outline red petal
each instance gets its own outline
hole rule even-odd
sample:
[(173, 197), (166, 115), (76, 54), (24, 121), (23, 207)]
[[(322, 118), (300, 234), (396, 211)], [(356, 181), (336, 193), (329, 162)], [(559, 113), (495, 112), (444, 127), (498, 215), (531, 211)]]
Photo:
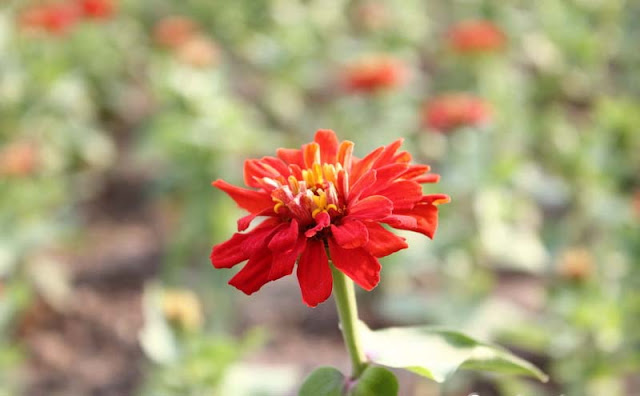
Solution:
[(303, 157), (303, 161), (306, 168), (312, 168), (313, 164), (320, 163), (320, 147), (318, 143), (313, 142), (303, 145), (302, 151)]
[(381, 153), (377, 158), (373, 165), (373, 168), (378, 168), (387, 164), (392, 163), (396, 152), (403, 142), (403, 139), (399, 139), (384, 147), (384, 149)]
[(349, 190), (348, 201), (354, 201), (358, 199), (363, 192), (369, 188), (375, 183), (376, 179), (376, 170), (370, 170), (361, 177), (357, 182), (353, 184)]
[(285, 251), (290, 249), (294, 244), (298, 238), (298, 222), (293, 218), (289, 224), (283, 224), (279, 227), (281, 227), (274, 235), (271, 239), (268, 245), (269, 249), (273, 251)]
[(230, 184), (220, 179), (218, 179), (212, 183), (212, 185), (224, 191), (236, 202), (238, 206), (252, 213), (257, 213), (274, 206), (274, 204), (269, 194), (263, 191), (257, 191), (241, 188)]
[(375, 170), (376, 179), (375, 183), (368, 188), (362, 193), (365, 195), (384, 195), (382, 194), (378, 194), (378, 191), (382, 190), (398, 178), (401, 174), (405, 172), (408, 167), (408, 164), (389, 164)]
[(271, 266), (272, 258), (270, 251), (267, 249), (263, 249), (251, 257), (247, 263), (229, 282), (229, 284), (249, 295), (259, 290), (265, 283), (269, 282), (269, 275)]
[(256, 178), (261, 179), (265, 177), (276, 179), (280, 177), (286, 177), (289, 173), (288, 168), (283, 161), (277, 158), (269, 157), (265, 157), (261, 160), (255, 159), (250, 159), (245, 161), (244, 166), (244, 180), (246, 185), (251, 187), (258, 188), (262, 187), (262, 184), (256, 182)]
[(275, 213), (271, 207), (258, 213), (252, 213), (241, 218), (237, 222), (237, 227), (239, 232), (246, 230), (250, 225), (255, 218), (259, 216), (275, 216)]
[(368, 220), (373, 221), (383, 219), (391, 215), (393, 210), (393, 203), (387, 198), (380, 195), (374, 195), (358, 201), (349, 208), (348, 214), (345, 218), (345, 220)]
[(354, 143), (350, 141), (344, 141), (340, 143), (337, 158), (337, 162), (342, 164), (344, 170), (350, 171), (352, 163), (353, 157), (352, 155), (353, 151)]
[(436, 174), (428, 174), (423, 176), (417, 177), (413, 180), (419, 183), (436, 183), (440, 180), (440, 175)]
[(367, 228), (362, 222), (356, 220), (354, 221), (344, 221), (340, 226), (331, 225), (332, 234), (337, 243), (342, 247), (346, 249), (351, 249), (363, 246), (368, 242), (369, 238)]
[(321, 163), (335, 164), (338, 151), (338, 145), (339, 143), (336, 135), (334, 131), (330, 130), (321, 129), (316, 132), (314, 141), (319, 144), (320, 147)]
[(277, 150), (277, 157), (284, 161), (287, 164), (295, 164), (301, 167), (304, 167), (303, 157), (302, 155), (302, 151), (298, 149), (291, 149), (281, 148)]
[(393, 204), (394, 214), (397, 210), (410, 209), (418, 202), (422, 199), (422, 188), (417, 182), (406, 180), (399, 181), (396, 181), (385, 188), (376, 192), (376, 194), (388, 198)]
[(251, 223), (258, 215), (257, 213), (252, 213), (250, 214), (245, 216), (241, 218), (237, 221), (237, 229), (240, 233), (241, 232), (245, 230), (249, 227)]
[(337, 244), (331, 237), (329, 240), (329, 249), (332, 261), (336, 268), (344, 273), (365, 290), (371, 290), (379, 283), (380, 277), (380, 271), (381, 267), (377, 259), (369, 253), (364, 248), (348, 249), (344, 249)]
[(301, 256), (298, 264), (297, 275), (302, 295), (302, 299), (308, 306), (313, 307), (326, 300), (330, 295), (332, 291), (332, 276), (325, 250), (324, 244), (322, 240), (311, 240), (306, 243), (306, 248)]
[(406, 151), (402, 151), (393, 156), (392, 161), (392, 162), (399, 163), (409, 163), (412, 159), (412, 157), (410, 153)]
[(305, 232), (305, 237), (310, 238), (317, 234), (316, 233), (329, 226), (330, 222), (330, 216), (325, 212), (321, 212), (315, 217), (316, 226), (310, 229)]
[(405, 229), (421, 233), (432, 239), (433, 237), (438, 225), (437, 208), (435, 205), (426, 203), (419, 203), (411, 210), (401, 211), (397, 214), (404, 217), (407, 216), (415, 220), (415, 225), (406, 226), (404, 224), (388, 222), (386, 218), (384, 221), (395, 228), (401, 229)]
[(350, 173), (350, 181), (351, 185), (355, 184), (359, 179), (363, 175), (372, 168), (373, 164), (383, 151), (384, 151), (385, 147), (379, 147), (360, 160), (353, 160), (352, 169)]
[(381, 222), (385, 223), (389, 225), (394, 228), (400, 229), (411, 230), (415, 230), (417, 227), (417, 220), (413, 217), (406, 215), (402, 215), (394, 214), (388, 217), (381, 220)]
[(384, 257), (400, 250), (407, 248), (408, 246), (404, 238), (398, 236), (384, 228), (378, 223), (367, 223), (366, 225), (369, 235), (369, 242), (363, 247), (376, 257)]
[(301, 236), (290, 250), (286, 251), (277, 251), (273, 252), (272, 265), (268, 277), (269, 281), (278, 279), (292, 273), (296, 260), (305, 248), (307, 239)]
[(430, 168), (428, 165), (414, 164), (415, 165), (410, 165), (406, 172), (405, 172), (400, 176), (401, 178), (410, 180), (422, 175), (430, 170)]
[(451, 199), (448, 195), (444, 194), (431, 194), (429, 195), (425, 195), (421, 200), (421, 202), (433, 204), (435, 205), (447, 203), (451, 201)]
[(277, 219), (270, 219), (265, 221), (249, 232), (245, 233), (236, 233), (228, 240), (213, 247), (210, 257), (213, 266), (217, 268), (229, 268), (239, 263), (248, 259), (254, 253), (266, 245), (270, 233), (274, 231), (279, 222)]
[(267, 165), (270, 166), (283, 176), (285, 177), (289, 175), (289, 169), (287, 164), (282, 160), (278, 158), (269, 156), (266, 156), (261, 159), (262, 162)]

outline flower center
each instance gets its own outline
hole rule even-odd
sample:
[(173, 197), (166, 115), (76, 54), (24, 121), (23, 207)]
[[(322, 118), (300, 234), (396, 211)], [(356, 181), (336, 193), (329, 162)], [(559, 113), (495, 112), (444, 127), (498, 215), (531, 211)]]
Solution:
[(317, 215), (324, 212), (334, 217), (343, 213), (344, 209), (344, 201), (339, 195), (336, 187), (339, 172), (343, 169), (340, 164), (323, 164), (315, 163), (312, 167), (296, 172), (285, 181), (265, 178), (264, 181), (274, 187), (271, 195), (274, 202), (274, 212), (281, 214), (288, 213), (302, 224), (313, 222)]

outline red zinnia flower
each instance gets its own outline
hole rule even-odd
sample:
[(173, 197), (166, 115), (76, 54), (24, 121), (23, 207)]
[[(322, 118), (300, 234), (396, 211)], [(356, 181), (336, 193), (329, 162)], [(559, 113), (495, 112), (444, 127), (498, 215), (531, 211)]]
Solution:
[(183, 42), (176, 50), (176, 56), (184, 63), (197, 67), (209, 67), (215, 65), (219, 59), (219, 51), (217, 45), (210, 39), (202, 35), (196, 35)]
[(190, 19), (180, 16), (171, 16), (160, 20), (155, 24), (153, 34), (154, 40), (159, 44), (171, 48), (176, 48), (183, 44), (196, 35), (199, 29), (197, 24)]
[(114, 0), (79, 0), (79, 6), (82, 11), (83, 15), (84, 15), (90, 18), (103, 19), (111, 17), (115, 11), (115, 5)]
[(11, 143), (1, 149), (0, 150), (0, 176), (5, 176), (20, 177), (27, 176), (33, 173), (37, 170), (39, 163), (39, 155), (37, 147), (33, 143), (22, 141)]
[(23, 11), (20, 17), (20, 24), (24, 27), (34, 29), (40, 29), (55, 34), (64, 34), (78, 21), (79, 15), (77, 8), (70, 4), (54, 4), (49, 4), (34, 6)]
[(504, 45), (506, 41), (506, 37), (500, 28), (491, 22), (482, 20), (471, 20), (462, 22), (454, 26), (449, 32), (449, 38), (450, 46), (455, 50), (462, 53), (491, 51), (501, 49)]
[(488, 122), (491, 116), (491, 110), (489, 106), (486, 102), (479, 98), (466, 94), (458, 93), (460, 94), (446, 94), (435, 98), (427, 103), (423, 110), (423, 125), (427, 127), (445, 132), (463, 126), (478, 126)]
[[(254, 189), (239, 188), (218, 179), (212, 184), (227, 193), (241, 207), (251, 213), (238, 221), (238, 232), (227, 241), (212, 247), (211, 260), (215, 268), (229, 268), (248, 259), (245, 267), (228, 282), (247, 294), (252, 294), (266, 283), (291, 274), (297, 261), (297, 275), (304, 303), (312, 307), (326, 300), (331, 294), (333, 281), (328, 261), (330, 256), (333, 265), (366, 290), (372, 290), (379, 282), (381, 266), (377, 259), (407, 247), (405, 240), (384, 228), (382, 222), (394, 228), (415, 231), (432, 238), (437, 226), (437, 204), (448, 202), (449, 198), (443, 194), (423, 195), (421, 183), (437, 183), (438, 175), (428, 173), (429, 166), (410, 164), (411, 156), (407, 151), (397, 151), (402, 143), (401, 138), (385, 147), (380, 147), (361, 159), (352, 155), (353, 143), (349, 141), (339, 142), (334, 132), (329, 130), (318, 130), (314, 142), (303, 145), (301, 149), (279, 149), (276, 157), (246, 160), (244, 167), (245, 184)], [(266, 220), (248, 232), (242, 233), (257, 216), (265, 216)]]
[(400, 61), (388, 57), (380, 56), (378, 57), (368, 57), (347, 66), (343, 73), (343, 85), (348, 91), (369, 93), (384, 88), (391, 88), (400, 85), (405, 79), (407, 72), (405, 67)]

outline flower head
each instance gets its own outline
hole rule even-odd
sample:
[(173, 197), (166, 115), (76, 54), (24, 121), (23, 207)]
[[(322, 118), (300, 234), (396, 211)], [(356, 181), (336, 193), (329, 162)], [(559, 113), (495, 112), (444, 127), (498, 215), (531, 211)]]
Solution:
[(570, 248), (562, 253), (558, 260), (557, 267), (558, 273), (564, 278), (569, 280), (582, 281), (587, 279), (594, 273), (594, 266), (593, 257), (587, 249), (583, 248)]
[(105, 19), (111, 17), (114, 13), (116, 8), (114, 0), (79, 0), (78, 4), (84, 16), (90, 18), (101, 19)]
[(449, 32), (449, 43), (452, 49), (461, 53), (467, 53), (488, 52), (498, 50), (504, 47), (507, 38), (500, 28), (491, 22), (482, 20), (470, 20), (461, 22), (451, 28)]
[(424, 126), (438, 131), (447, 132), (463, 126), (479, 126), (489, 121), (491, 116), (491, 110), (488, 104), (483, 100), (468, 94), (460, 93), (455, 93), (451, 94), (446, 94), (436, 97), (424, 105), (422, 116), (422, 122)]
[[(408, 247), (404, 239), (389, 231), (382, 223), (398, 229), (411, 230), (433, 238), (437, 224), (437, 204), (448, 202), (448, 196), (441, 194), (423, 195), (421, 183), (437, 183), (438, 175), (428, 173), (429, 166), (410, 163), (411, 157), (407, 151), (397, 151), (402, 143), (400, 139), (361, 158), (353, 156), (354, 143), (347, 141), (339, 142), (334, 132), (329, 130), (318, 130), (313, 142), (303, 145), (301, 149), (279, 149), (276, 157), (246, 160), (244, 167), (244, 180), (249, 189), (234, 186), (218, 179), (212, 184), (227, 193), (240, 207), (251, 213), (238, 221), (238, 231), (229, 240), (213, 247), (210, 260), (216, 268), (229, 268), (248, 259), (247, 264), (228, 282), (248, 295), (256, 291), (266, 283), (291, 274), (297, 260), (297, 274), (303, 301), (312, 307), (326, 300), (332, 292), (332, 276), (328, 261), (366, 290), (372, 290), (379, 282), (381, 266), (377, 259)], [(250, 231), (244, 232), (258, 215), (267, 218)]]
[(20, 25), (25, 28), (34, 30), (38, 30), (57, 35), (63, 35), (78, 22), (80, 15), (79, 11), (73, 4), (57, 3), (36, 5), (26, 9), (20, 14)]
[(153, 34), (154, 41), (160, 45), (171, 48), (177, 48), (198, 34), (199, 28), (197, 24), (192, 20), (188, 18), (180, 16), (170, 16), (160, 20), (155, 24)]
[(219, 61), (219, 51), (217, 45), (209, 38), (203, 35), (195, 35), (184, 42), (176, 49), (176, 53), (179, 60), (194, 67), (203, 68), (213, 66)]
[(382, 89), (395, 87), (403, 83), (406, 78), (407, 72), (406, 68), (399, 60), (384, 56), (371, 56), (362, 59), (349, 65), (344, 69), (342, 78), (345, 89), (351, 92), (359, 92), (370, 93)]
[(0, 148), (0, 176), (22, 177), (27, 176), (33, 173), (37, 170), (39, 163), (39, 155), (38, 148), (31, 142), (21, 141), (17, 141)]
[(186, 330), (194, 331), (200, 329), (203, 323), (202, 307), (197, 295), (193, 292), (189, 290), (166, 290), (163, 294), (163, 312), (168, 321)]

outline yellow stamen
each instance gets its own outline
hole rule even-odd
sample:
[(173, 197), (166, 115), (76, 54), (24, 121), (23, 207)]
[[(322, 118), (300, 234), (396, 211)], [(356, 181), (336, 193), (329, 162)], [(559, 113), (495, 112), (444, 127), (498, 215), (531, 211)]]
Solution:
[(313, 166), (312, 170), (314, 175), (314, 178), (317, 184), (322, 184), (324, 180), (323, 175), (323, 171), (322, 167), (319, 163), (315, 163)]
[(295, 176), (292, 175), (288, 177), (288, 179), (289, 185), (291, 189), (293, 194), (296, 195), (298, 194), (300, 190), (298, 181), (295, 177)]
[(305, 170), (307, 169), (303, 170), (302, 171), (303, 178), (309, 188), (310, 187), (315, 186), (316, 183), (315, 180), (314, 174), (309, 170)]
[(324, 164), (323, 166), (323, 170), (324, 176), (327, 181), (335, 184), (336, 182), (336, 170), (334, 166), (330, 164)]

